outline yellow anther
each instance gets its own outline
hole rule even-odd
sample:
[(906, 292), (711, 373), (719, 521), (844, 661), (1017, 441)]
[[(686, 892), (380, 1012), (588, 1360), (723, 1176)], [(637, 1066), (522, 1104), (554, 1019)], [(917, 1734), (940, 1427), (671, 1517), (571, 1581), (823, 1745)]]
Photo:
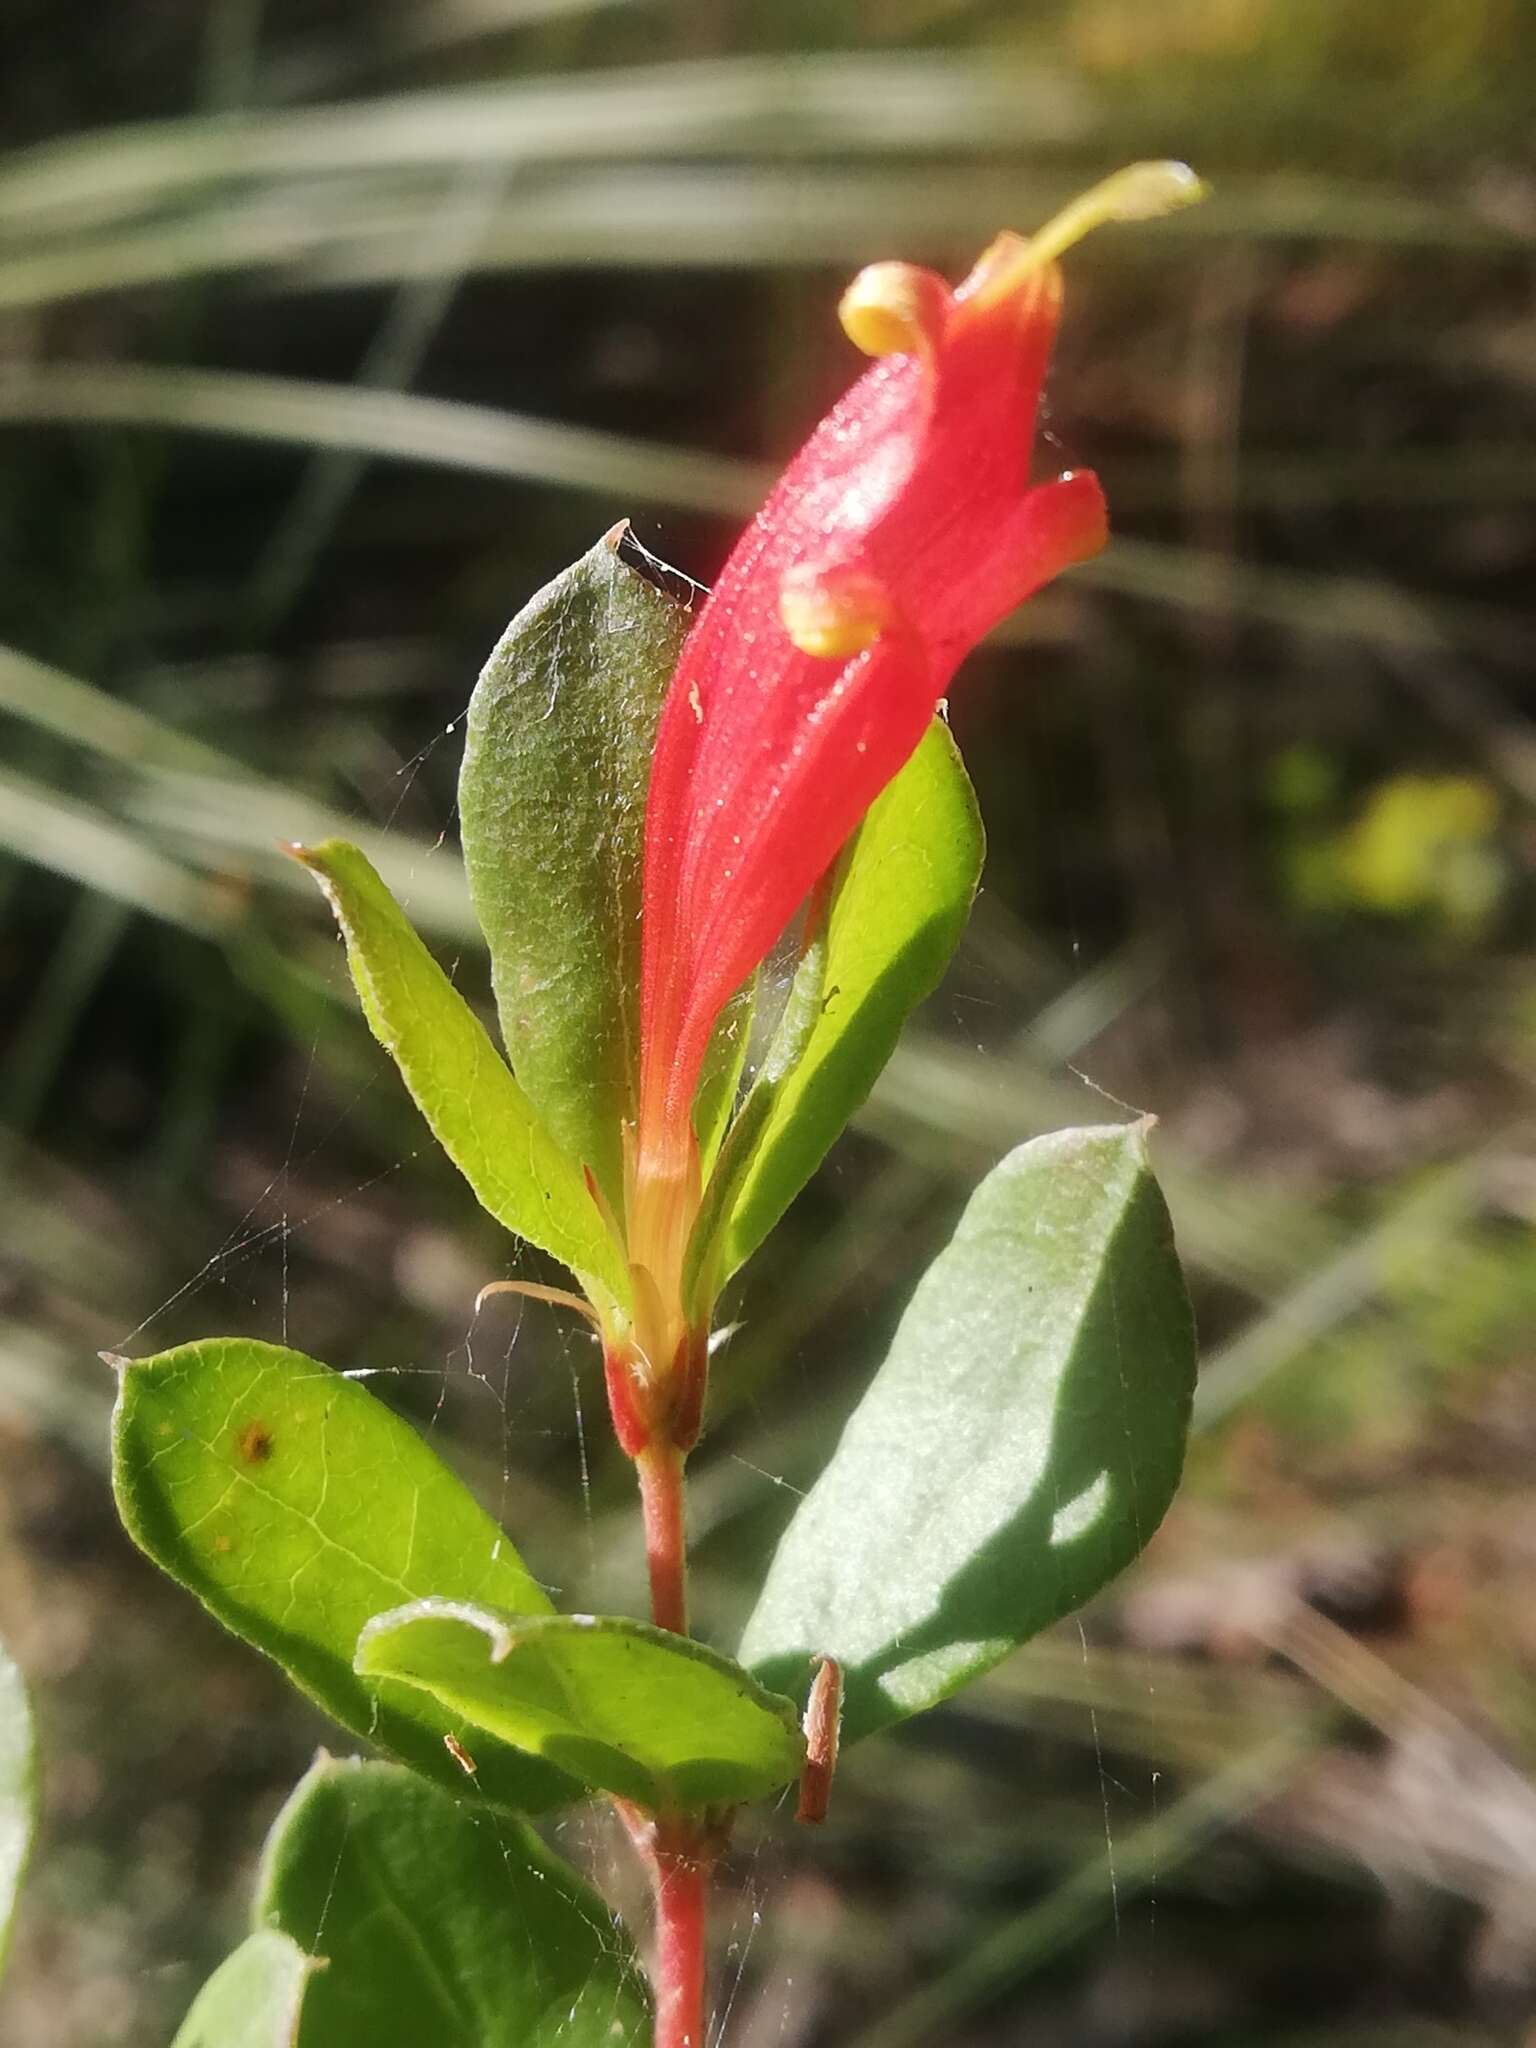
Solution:
[(870, 646), (891, 619), (889, 595), (878, 578), (859, 568), (803, 565), (788, 570), (780, 588), (779, 613), (791, 641), (801, 652), (825, 659), (846, 659)]
[(1129, 222), (1159, 218), (1205, 199), (1210, 188), (1185, 164), (1171, 161), (1136, 163), (1108, 177), (1077, 198), (1030, 238), (1004, 235), (985, 252), (959, 293), (972, 305), (985, 308), (999, 303), (1095, 228), (1110, 222)]
[(930, 354), (939, 341), (952, 299), (948, 286), (936, 273), (905, 262), (889, 261), (869, 265), (857, 275), (842, 296), (838, 314), (845, 333), (857, 348), (873, 357), (904, 353)]

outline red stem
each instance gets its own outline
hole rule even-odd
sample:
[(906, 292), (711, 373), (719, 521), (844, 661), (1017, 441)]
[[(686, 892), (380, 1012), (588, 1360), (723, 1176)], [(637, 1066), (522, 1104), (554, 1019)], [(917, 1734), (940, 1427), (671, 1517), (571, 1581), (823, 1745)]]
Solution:
[(635, 1462), (641, 1494), (653, 1620), (657, 1626), (681, 1635), (688, 1634), (684, 1467), (685, 1454), (669, 1444), (655, 1442), (640, 1453)]
[[(708, 1891), (713, 1864), (728, 1831), (728, 1820), (654, 1816), (615, 1801), (649, 1874), (655, 1902), (655, 1934), (651, 1973), (655, 2002), (654, 2048), (705, 2048)], [(622, 1359), (610, 1362), (609, 1387), (616, 1427), (627, 1451), (626, 1428), (633, 1421), (637, 1447), (632, 1450), (641, 1497), (653, 1620), (657, 1626), (680, 1635), (688, 1634), (684, 1467), (688, 1449), (697, 1435), (703, 1388), (685, 1377), (681, 1399), (666, 1419), (665, 1433), (649, 1436), (654, 1423), (632, 1404)], [(683, 1363), (697, 1375), (706, 1367), (707, 1347), (701, 1339), (686, 1346)]]
[(655, 1950), (653, 1976), (656, 1999), (654, 2048), (705, 2048), (705, 1994), (707, 1934), (707, 1897), (711, 1861), (690, 1848), (664, 1848), (659, 1841), (653, 1853), (652, 1876), (656, 1910)]

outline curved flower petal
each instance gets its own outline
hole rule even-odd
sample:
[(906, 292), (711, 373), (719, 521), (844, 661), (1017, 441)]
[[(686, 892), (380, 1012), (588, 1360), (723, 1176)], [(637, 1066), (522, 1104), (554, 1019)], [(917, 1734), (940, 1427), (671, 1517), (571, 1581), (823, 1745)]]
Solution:
[(674, 1239), (693, 1162), (690, 1109), (711, 1030), (723, 1005), (769, 951), (876, 797), (913, 752), (964, 655), (1018, 602), (1106, 539), (1104, 500), (1087, 472), (1036, 485), (1029, 479), (1038, 401), (1058, 321), (1062, 288), (1054, 257), (1100, 219), (1139, 218), (1199, 196), (1200, 186), (1182, 166), (1134, 166), (1077, 202), (1033, 239), (1000, 235), (958, 289), (909, 264), (871, 265), (851, 286), (840, 309), (849, 336), (879, 358), (813, 433), (736, 547), (691, 630), (662, 713), (648, 797), (644, 870), (639, 1113), (631, 1178), (651, 1221), (632, 1217), (631, 1257), (660, 1264), (659, 1242)]
[(644, 899), (642, 1129), (682, 1128), (715, 1015), (772, 945), (882, 788), (915, 749), (963, 654), (1025, 594), (1103, 542), (1103, 504), (1090, 477), (1026, 489), (1035, 412), (1060, 298), (1052, 271), (997, 315), (969, 318), (953, 299), (936, 346), (879, 361), (814, 433), (737, 547), (693, 627), (661, 717), (648, 802)]

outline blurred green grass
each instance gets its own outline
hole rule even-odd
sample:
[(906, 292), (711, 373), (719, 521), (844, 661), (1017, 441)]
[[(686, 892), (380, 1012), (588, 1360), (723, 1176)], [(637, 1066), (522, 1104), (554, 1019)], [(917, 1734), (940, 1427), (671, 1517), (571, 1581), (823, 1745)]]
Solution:
[[(969, 668), (952, 709), (989, 818), (989, 881), (961, 959), (828, 1168), (742, 1283), (696, 1493), (701, 1608), (727, 1642), (771, 1534), (820, 1461), (969, 1184), (1008, 1144), (1055, 1124), (1149, 1108), (1207, 1345), (1200, 1437), (1184, 1502), (1127, 1586), (944, 1713), (849, 1761), (829, 1831), (813, 1840), (778, 1826), (741, 1860), (729, 2042), (1475, 2043), (1521, 2039), (1536, 2003), (1531, 1453), (1531, 611), (1536, 423), (1529, 293), (1536, 18), (1501, 1), (1253, 0), (865, 1), (759, 10), (622, 0), (469, 0), (309, 11), (180, 0), (147, 22), (61, 5), (8, 28), (0, 192), (0, 1251), (0, 1620), (44, 1697), (49, 1826), (0, 2013), (3, 2041), (154, 2043), (233, 1934), (259, 1829), (323, 1729), (126, 1553), (105, 1497), (103, 1348), (141, 1348), (222, 1326), (290, 1340), (373, 1383), (442, 1438), (545, 1575), (585, 1603), (637, 1601), (629, 1477), (605, 1446), (587, 1344), (538, 1316), (469, 1309), (508, 1254), (437, 1160), (354, 1013), (323, 911), (274, 842), (340, 828), (360, 841), (470, 986), (485, 985), (452, 835), (457, 724), (478, 662), (515, 606), (619, 515), (689, 572), (707, 577), (770, 471), (851, 371), (830, 312), (847, 270), (893, 252), (957, 268), (1003, 222), (1025, 226), (1120, 160), (1174, 152), (1216, 182), (1210, 207), (1075, 251), (1043, 460), (1096, 465), (1116, 510), (1114, 547), (1017, 618)], [(1459, 841), (1426, 795), (1451, 777), (1482, 793)]]

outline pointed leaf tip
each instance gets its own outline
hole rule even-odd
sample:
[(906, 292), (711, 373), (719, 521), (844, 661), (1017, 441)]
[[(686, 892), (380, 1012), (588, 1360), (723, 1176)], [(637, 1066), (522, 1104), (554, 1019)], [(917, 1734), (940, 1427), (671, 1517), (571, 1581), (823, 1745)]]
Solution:
[(420, 938), (363, 852), (342, 840), (329, 839), (302, 854), (340, 924), (363, 1012), (374, 1034), (389, 1052), (438, 1141), (486, 1210), (512, 1232), (538, 1245), (572, 1269), (590, 1293), (596, 1283), (622, 1301), (628, 1290), (623, 1262), (574, 1165), (541, 1120), (473, 1011)]
[(513, 1070), (546, 1129), (570, 1159), (588, 1162), (613, 1208), (623, 1205), (622, 1125), (633, 1118), (642, 828), (657, 718), (689, 623), (686, 607), (670, 593), (671, 574), (636, 543), (622, 520), (521, 610), (492, 650), (470, 701), (459, 790), (461, 834), (470, 893), (488, 945), (502, 1038)]

